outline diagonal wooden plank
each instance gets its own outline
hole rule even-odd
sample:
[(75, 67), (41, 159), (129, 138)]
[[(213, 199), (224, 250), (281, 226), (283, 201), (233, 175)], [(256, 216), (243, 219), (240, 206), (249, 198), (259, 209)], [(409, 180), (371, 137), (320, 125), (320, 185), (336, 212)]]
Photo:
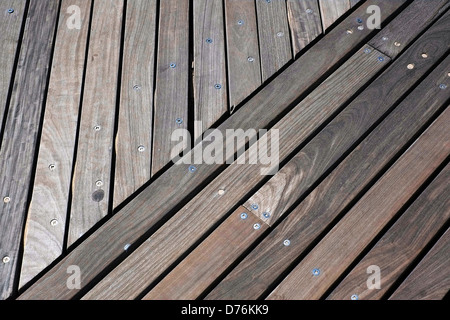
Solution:
[(121, 96), (119, 111), (118, 130), (116, 140), (116, 159), (113, 206), (115, 208), (151, 179), (152, 132), (154, 85), (154, 70), (157, 6), (157, 0), (135, 0), (127, 2), (122, 73)]
[(337, 20), (351, 8), (350, 0), (335, 0), (331, 1), (327, 0), (319, 0), (321, 15), (322, 19), (323, 29), (325, 31)]
[[(336, 288), (327, 299), (357, 299), (362, 300), (382, 298), (387, 291), (429, 242), (450, 218), (450, 173), (450, 165), (448, 164), (438, 176), (380, 240)], [(381, 283), (378, 289), (370, 289), (367, 284), (369, 276), (367, 271), (372, 266), (377, 266), (380, 270)]]
[(5, 299), (12, 293), (17, 264), (19, 258), (18, 254), (27, 207), (27, 202), (29, 191), (38, 134), (44, 102), (52, 51), (55, 28), (58, 13), (59, 1), (47, 0), (31, 0), (19, 58), (19, 63), (14, 82), (14, 86), (8, 115), (6, 120), (5, 131), (0, 152), (0, 197), (2, 201), (0, 205), (0, 256), (3, 262), (0, 266), (0, 298)]
[(97, 0), (94, 4), (85, 83), (76, 160), (73, 181), (73, 194), (68, 235), (68, 246), (70, 246), (99, 221), (108, 214), (110, 195), (110, 185), (116, 104), (121, 34), (122, 30), (123, 0)]
[[(41, 139), (30, 208), (28, 213), (24, 238), (24, 249), (20, 282), (20, 288), (61, 255), (63, 248), (73, 162), (84, 68), (91, 7), (91, 1), (77, 0), (63, 0), (60, 13), (49, 85)], [(80, 19), (80, 25), (69, 28), (68, 24), (72, 26), (74, 14)]]
[[(190, 0), (168, 0), (160, 2), (160, 11), (157, 66), (156, 75), (155, 105), (153, 139), (152, 176), (157, 173), (172, 160), (172, 150), (180, 144), (171, 140), (173, 131), (177, 129), (188, 129), (188, 90), (190, 62), (189, 57), (189, 12)], [(186, 142), (177, 150), (176, 155), (188, 146)]]
[[(198, 165), (195, 174), (189, 171), (190, 165), (175, 165), (163, 174), (151, 185), (75, 249), (49, 272), (26, 291), (20, 298), (25, 299), (29, 298), (66, 299), (78, 294), (79, 290), (68, 290), (65, 284), (67, 277), (67, 266), (78, 265), (81, 269), (81, 279), (83, 286), (87, 285), (100, 271), (121, 256), (124, 260), (123, 254), (125, 245), (143, 241), (142, 237), (186, 197), (192, 197), (195, 190), (219, 169), (222, 165)], [(382, 18), (387, 18), (397, 12), (406, 1), (401, 0), (397, 1), (369, 0), (339, 26), (326, 36), (243, 106), (218, 128), (223, 132), (229, 128), (241, 128), (244, 132), (250, 128), (261, 128), (270, 127), (273, 120), (290, 106), (325, 73), (331, 69), (345, 56), (373, 32), (367, 29), (347, 36), (344, 31), (354, 24), (355, 16), (365, 16), (366, 6), (372, 4), (379, 5), (385, 14)], [(203, 147), (223, 146), (223, 150), (235, 148), (227, 145), (220, 139), (213, 142), (205, 143)], [(243, 144), (239, 143), (235, 150), (243, 149)], [(191, 157), (191, 153), (185, 156), (187, 160)], [(194, 153), (200, 147), (196, 146)], [(116, 241), (110, 241), (111, 237)]]

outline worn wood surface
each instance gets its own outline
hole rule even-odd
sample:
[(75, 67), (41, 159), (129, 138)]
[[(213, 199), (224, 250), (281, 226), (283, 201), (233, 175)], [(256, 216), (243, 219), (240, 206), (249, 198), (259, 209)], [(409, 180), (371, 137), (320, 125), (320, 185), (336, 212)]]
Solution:
[(7, 117), (0, 155), (0, 231), (0, 258), (9, 257), (8, 263), (0, 263), (0, 296), (3, 300), (11, 294), (18, 261), (18, 254), (27, 207), (27, 202), (40, 123), (43, 109), (48, 77), (48, 71), (52, 52), (54, 35), (58, 13), (59, 1), (51, 1), (35, 0), (30, 2), (30, 9), (25, 28), (19, 59), (19, 63), (14, 81), (14, 87)]
[(136, 0), (127, 2), (126, 14), (125, 31), (121, 89), (121, 95), (119, 111), (118, 130), (116, 140), (116, 158), (113, 205), (115, 208), (151, 179), (151, 166), (153, 127), (153, 110), (155, 49), (157, 6), (157, 0)]
[[(316, 299), (320, 298), (362, 251), (397, 213), (418, 189), (450, 154), (450, 132), (446, 128), (450, 119), (450, 109), (447, 109), (421, 136), (413, 145), (383, 176), (339, 222), (281, 283), (276, 288), (267, 298), (272, 299)], [(316, 269), (320, 269), (320, 275), (314, 275), (312, 271)]]
[[(33, 188), (31, 203), (27, 217), (24, 239), (24, 249), (20, 282), (20, 288), (61, 255), (63, 248), (72, 172), (83, 77), (91, 6), (91, 1), (78, 0), (74, 1), (64, 0), (61, 7), (54, 52), (47, 99)], [(80, 7), (81, 29), (68, 29), (69, 18), (75, 13), (69, 8), (73, 5)]]
[(450, 290), (450, 278), (448, 274), (448, 267), (450, 247), (450, 230), (447, 230), (443, 236), (439, 240), (425, 257), (393, 294), (390, 298), (390, 300), (442, 300)]
[(172, 160), (172, 151), (179, 153), (187, 147), (186, 143), (176, 150), (172, 149), (181, 142), (172, 142), (171, 137), (175, 129), (188, 129), (188, 89), (190, 64), (189, 57), (189, 12), (190, 0), (169, 0), (160, 2), (160, 15), (159, 26), (158, 51), (156, 77), (153, 150), (152, 161), (152, 176), (157, 173)]
[[(352, 295), (357, 295), (359, 300), (380, 299), (418, 255), (435, 235), (450, 218), (450, 165), (447, 166), (382, 238), (346, 277), (331, 294), (327, 299), (350, 299)], [(368, 276), (367, 269), (374, 264), (380, 268), (382, 284), (379, 289), (369, 289), (367, 285)]]
[[(75, 290), (68, 290), (64, 284), (66, 277), (66, 267), (72, 265), (79, 265), (82, 270), (82, 283), (87, 284), (97, 275), (100, 270), (108, 265), (122, 254), (124, 245), (134, 243), (157, 222), (217, 170), (218, 166), (211, 165), (205, 166), (198, 166), (198, 170), (193, 174), (189, 172), (187, 164), (172, 167), (166, 172), (153, 184), (146, 189), (67, 256), (53, 269), (37, 282), (20, 297), (24, 299), (36, 297), (51, 299), (56, 298), (63, 299), (72, 297), (79, 291)], [(331, 68), (353, 48), (374, 31), (367, 29), (347, 37), (342, 37), (342, 33), (352, 24), (357, 16), (364, 16), (367, 6), (373, 4), (379, 5), (385, 14), (381, 19), (386, 19), (398, 9), (405, 1), (388, 2), (380, 0), (372, 0), (364, 4), (353, 13), (337, 28), (333, 30), (269, 84), (219, 127), (223, 130), (227, 128), (241, 128), (245, 131), (249, 128), (262, 128), (267, 126), (274, 117), (282, 112), (320, 77)], [(278, 108), (266, 108), (275, 104)]]
[(286, 5), (286, 0), (274, 0), (270, 1), (262, 0), (256, 0), (257, 17), (259, 38), (261, 50), (260, 49), (262, 80), (263, 82), (267, 80), (288, 62), (292, 59), (292, 53)]
[[(2, 30), (0, 37), (0, 41), (2, 44), (2, 49), (0, 53), (0, 70), (3, 70), (0, 74), (0, 134), (2, 131), (4, 118), (8, 96), (13, 78), (14, 77), (13, 70), (15, 61), (20, 48), (19, 38), (23, 23), (26, 4), (26, 0), (8, 0), (6, 1), (2, 1), (2, 5), (0, 15), (0, 30)], [(14, 9), (13, 13), (7, 12), (10, 8)]]
[(312, 41), (322, 33), (322, 26), (320, 10), (317, 0), (287, 0), (287, 9), (288, 19), (291, 35), (292, 46), (294, 57)]
[(345, 13), (350, 9), (351, 5), (350, 0), (335, 0), (331, 1), (327, 0), (319, 0), (320, 9), (321, 13), (323, 28), (324, 31), (327, 31), (328, 28)]
[[(258, 299), (269, 287), (333, 220), (370, 182), (414, 136), (419, 129), (435, 114), (448, 98), (449, 93), (432, 86), (441, 79), (450, 61), (448, 57), (433, 74), (406, 100), (356, 149), (308, 196), (293, 211), (270, 235), (266, 238), (209, 294), (208, 299)], [(333, 139), (333, 135), (337, 134), (351, 122), (359, 123), (356, 116), (361, 113), (356, 107), (353, 112), (346, 117), (346, 121), (333, 122), (324, 131), (329, 133), (320, 139), (320, 134), (300, 153), (305, 155), (304, 159), (299, 158), (299, 167), (306, 168), (312, 164), (310, 159), (321, 158), (320, 150), (330, 150), (325, 141), (343, 141)], [(288, 238), (291, 243), (288, 249), (279, 245)], [(250, 275), (259, 281), (250, 281)], [(393, 73), (387, 73), (385, 77), (391, 77)], [(364, 110), (364, 104), (361, 104), (360, 110)], [(359, 167), (365, 170), (354, 170)]]
[(262, 84), (260, 54), (256, 14), (256, 6), (254, 1), (229, 0), (225, 0), (225, 17), (227, 45), (228, 67), (229, 91), (230, 111), (234, 111), (235, 107), (239, 105), (242, 101), (258, 88)]
[[(194, 140), (199, 139), (206, 130), (212, 127), (228, 110), (228, 101), (227, 94), (228, 86), (226, 70), (225, 37), (224, 10), (222, 1), (194, 0), (193, 5), (194, 51), (194, 121), (198, 121), (194, 124)], [(235, 57), (230, 57), (230, 59), (235, 59)]]

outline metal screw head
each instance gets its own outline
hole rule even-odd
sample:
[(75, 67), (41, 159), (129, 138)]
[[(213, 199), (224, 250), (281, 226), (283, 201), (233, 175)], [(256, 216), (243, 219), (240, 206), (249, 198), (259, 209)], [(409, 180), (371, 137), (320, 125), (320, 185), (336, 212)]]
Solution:
[(58, 220), (56, 219), (54, 219), (50, 221), (50, 225), (54, 227), (58, 225)]
[(356, 19), (357, 23), (363, 23), (363, 20), (360, 18), (358, 18)]
[(176, 66), (176, 63), (172, 63), (170, 64), (170, 68), (172, 68), (172, 69), (176, 68), (177, 64)]
[(5, 264), (9, 263), (11, 260), (9, 256), (5, 256), (4, 258), (3, 256), (2, 262)]
[(428, 54), (427, 53), (423, 53), (422, 52), (421, 57), (425, 59), (426, 58), (428, 58)]
[(258, 210), (259, 208), (258, 204), (252, 204), (251, 207), (252, 210)]
[(56, 169), (56, 165), (52, 164), (49, 165), (49, 170), (52, 171), (54, 171)]
[(284, 36), (284, 32), (279, 32), (275, 35), (277, 35), (277, 37), (283, 37)]
[(312, 274), (315, 276), (319, 276), (321, 272), (320, 273), (320, 269), (317, 268), (312, 270)]
[(10, 8), (6, 11), (10, 14), (14, 13), (15, 10), (12, 8)]
[(137, 85), (134, 85), (133, 88), (134, 91), (140, 91), (141, 90), (141, 86)]
[(98, 125), (94, 127), (94, 131), (98, 131), (97, 132), (101, 130), (101, 126)]
[(221, 196), (223, 196), (225, 194), (225, 190), (221, 189), (218, 191), (218, 195)]
[(254, 58), (250, 56), (249, 58), (248, 56), (248, 61), (250, 62), (254, 62), (255, 60), (255, 58)]
[(266, 0), (267, 3), (271, 3), (271, 0)]
[(401, 43), (396, 41), (395, 43), (394, 41), (394, 46), (399, 47), (401, 46)]
[(447, 85), (445, 84), (441, 84), (440, 83), (439, 88), (443, 90), (447, 88)]
[(272, 216), (271, 215), (269, 212), (265, 212), (264, 211), (263, 216), (265, 219), (268, 219)]
[(261, 226), (259, 223), (255, 223), (257, 224), (254, 224), (253, 228), (256, 230), (258, 230), (262, 227)]
[(346, 34), (353, 34), (353, 30), (351, 29), (347, 29), (346, 32)]
[(306, 13), (309, 14), (313, 13), (313, 10), (309, 8), (307, 10), (306, 8)]
[(382, 40), (385, 41), (389, 40), (389, 38), (385, 36), (384, 37), (383, 35)]
[(358, 26), (357, 29), (361, 31), (364, 30), (364, 26), (362, 25)]
[(363, 50), (365, 51), (364, 52), (367, 54), (371, 53), (373, 51), (369, 48), (367, 48)]
[(217, 83), (214, 87), (216, 88), (214, 89), (220, 90), (222, 87), (222, 85), (218, 84)]
[(9, 197), (4, 197), (3, 202), (6, 204), (11, 202), (11, 198)]
[(243, 25), (244, 23), (244, 21), (242, 20), (238, 20), (237, 24), (238, 22), (238, 25)]
[(290, 246), (291, 243), (290, 240), (286, 239), (288, 240), (286, 240), (283, 242), (284, 246)]
[(447, 76), (450, 77), (450, 72), (449, 73), (448, 71)]
[(407, 69), (411, 70), (415, 68), (415, 65), (411, 63), (412, 64), (408, 64), (407, 67)]
[(174, 121), (179, 125), (183, 124), (183, 119), (182, 118), (178, 118)]
[(242, 220), (246, 220), (248, 218), (248, 214), (246, 213), (241, 213), (240, 217), (241, 217)]
[(378, 61), (383, 62), (385, 61), (384, 57), (380, 56), (379, 58), (378, 56)]
[(197, 171), (197, 168), (194, 166), (190, 166), (189, 168), (189, 172), (193, 173)]
[(359, 299), (358, 295), (354, 294), (351, 296), (351, 300), (359, 300)]
[(206, 42), (210, 44), (214, 42), (213, 41), (211, 38), (208, 38), (207, 37)]
[(102, 187), (104, 185), (103, 181), (99, 180), (97, 181), (95, 182), (97, 183), (95, 183), (97, 187)]
[(138, 147), (138, 152), (142, 152), (141, 153), (145, 151), (146, 150), (145, 146), (142, 145)]
[(131, 244), (126, 244), (124, 247), (124, 251), (127, 251), (131, 246)]

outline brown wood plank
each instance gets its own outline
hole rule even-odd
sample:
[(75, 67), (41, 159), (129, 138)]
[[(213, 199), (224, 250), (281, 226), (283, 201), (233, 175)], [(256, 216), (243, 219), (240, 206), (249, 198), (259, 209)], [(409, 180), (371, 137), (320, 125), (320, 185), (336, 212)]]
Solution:
[[(450, 62), (450, 56), (430, 76), (372, 133), (308, 196), (302, 201), (284, 221), (265, 239), (209, 294), (208, 299), (255, 299), (261, 296), (269, 287), (291, 264), (327, 227), (337, 216), (393, 158), (414, 136), (419, 129), (443, 106), (450, 93), (438, 89), (435, 84), (444, 78)], [(297, 161), (298, 168), (308, 168), (315, 165), (309, 159), (322, 159), (323, 150), (332, 150), (327, 141), (334, 141), (338, 144), (345, 140), (333, 138), (341, 129), (349, 126), (353, 119), (359, 125), (357, 114), (364, 110), (364, 104), (360, 104), (360, 109), (355, 108), (352, 114), (348, 114), (345, 121), (338, 121), (330, 123), (329, 127), (324, 129), (324, 136), (320, 134), (299, 153), (305, 156)], [(281, 245), (286, 239), (290, 240), (290, 245), (287, 249)], [(308, 189), (304, 189), (291, 196), (297, 197)], [(397, 73), (393, 68), (394, 73), (387, 73), (385, 77), (390, 77)], [(251, 275), (259, 281), (249, 281)], [(308, 172), (320, 171), (320, 167)], [(368, 96), (367, 101), (374, 100)], [(361, 167), (365, 170), (354, 170)], [(307, 178), (310, 174), (302, 175)], [(381, 101), (383, 96), (378, 95)]]
[(73, 183), (73, 193), (68, 240), (68, 246), (70, 246), (99, 221), (108, 214), (110, 194), (110, 184), (114, 131), (119, 63), (123, 9), (123, 1), (97, 0), (94, 4), (83, 100), (78, 147)]
[(261, 66), (256, 15), (256, 5), (254, 1), (229, 0), (225, 0), (225, 15), (227, 44), (229, 89), (230, 111), (233, 112), (238, 105), (261, 85), (262, 81), (261, 72)]
[[(141, 288), (147, 286), (153, 281), (173, 263), (204, 234), (223, 218), (227, 215), (228, 211), (240, 201), (243, 195), (251, 191), (257, 183), (261, 182), (264, 177), (261, 173), (262, 165), (241, 165), (237, 161), (229, 167), (152, 236), (125, 261), (97, 285), (85, 298), (127, 299), (134, 298), (140, 293)], [(368, 54), (360, 50), (316, 89), (292, 111), (273, 127), (279, 131), (279, 150), (280, 162), (284, 159), (322, 123), (353, 95), (365, 83), (371, 79), (384, 64), (376, 59), (381, 55), (375, 51)], [(217, 265), (209, 261), (204, 261), (211, 271), (226, 266), (234, 260), (225, 258), (221, 265)], [(258, 152), (256, 143), (241, 158), (249, 158), (250, 154)], [(218, 194), (219, 190), (225, 190), (223, 195)], [(270, 139), (267, 146), (272, 146)], [(215, 238), (216, 232), (211, 237)], [(225, 252), (222, 258), (226, 257)], [(267, 134), (271, 137), (272, 133)]]
[(337, 20), (351, 8), (350, 0), (335, 0), (331, 1), (327, 0), (319, 0), (321, 15), (322, 19), (323, 29), (325, 31)]
[[(418, 189), (450, 154), (450, 131), (446, 130), (450, 119), (450, 108), (448, 108), (421, 136), (413, 145), (383, 176), (339, 222), (289, 275), (281, 282), (269, 296), (268, 299), (316, 299), (320, 298), (362, 251), (395, 215)], [(319, 270), (320, 274), (314, 274), (314, 270)]]
[(291, 33), (291, 38), (294, 57), (312, 41), (322, 33), (322, 25), (319, 6), (317, 0), (287, 0), (287, 9), (289, 25)]
[[(158, 55), (157, 59), (155, 103), (153, 142), (152, 171), (152, 176), (157, 173), (172, 160), (171, 152), (174, 147), (180, 144), (179, 142), (171, 142), (171, 136), (175, 129), (188, 129), (188, 89), (190, 64), (189, 57), (189, 0), (167, 0), (160, 3), (160, 19), (158, 43)], [(188, 146), (184, 144), (178, 151), (179, 153)]]
[[(41, 138), (31, 204), (28, 212), (24, 240), (24, 249), (20, 282), (20, 288), (61, 255), (63, 247), (72, 171), (82, 85), (91, 7), (91, 1), (79, 0), (63, 0), (60, 13), (51, 73)], [(80, 8), (79, 17), (81, 22), (80, 29), (69, 29), (67, 24), (75, 12), (69, 9), (72, 5)]]
[(213, 126), (228, 110), (228, 102), (227, 93), (228, 87), (226, 69), (224, 14), (223, 1), (193, 0), (193, 7), (194, 49), (194, 108), (195, 115), (194, 140), (199, 139), (205, 131)]
[[(334, 299), (347, 300), (353, 297), (360, 300), (375, 299), (380, 299), (431, 240), (437, 231), (443, 227), (450, 217), (450, 164), (444, 169), (412, 205), (399, 219), (382, 238), (346, 277), (331, 294), (327, 299)], [(367, 285), (368, 276), (367, 269), (373, 265), (379, 266), (381, 273), (381, 285), (379, 289), (369, 289)]]
[(261, 63), (262, 81), (264, 82), (267, 80), (288, 62), (292, 59), (292, 53), (286, 5), (286, 0), (256, 0), (257, 18), (258, 27)]
[[(67, 277), (67, 266), (80, 265), (83, 285), (88, 284), (104, 268), (121, 256), (125, 245), (135, 243), (152, 227), (188, 196), (209, 177), (214, 174), (221, 165), (199, 165), (195, 173), (188, 172), (189, 165), (177, 165), (172, 167), (129, 203), (119, 212), (76, 248), (50, 271), (26, 291), (20, 298), (24, 299), (31, 298), (66, 299), (77, 294), (78, 290), (69, 290), (65, 285)], [(223, 132), (229, 128), (240, 128), (245, 131), (251, 128), (264, 128), (269, 126), (271, 120), (284, 111), (300, 96), (352, 49), (374, 32), (367, 29), (349, 36), (343, 36), (347, 28), (353, 24), (357, 16), (365, 16), (367, 5), (378, 4), (384, 13), (381, 19), (386, 19), (398, 10), (405, 1), (369, 0), (326, 36), (250, 100), (218, 128)], [(218, 140), (203, 145), (207, 146), (222, 145), (223, 141)], [(241, 149), (244, 144), (238, 144), (237, 149)], [(224, 150), (231, 147), (224, 143)], [(191, 157), (190, 153), (185, 157)]]
[[(228, 265), (223, 263), (223, 256), (229, 257), (232, 261), (238, 258), (248, 243), (255, 241), (269, 227), (242, 207), (240, 207), (222, 224), (214, 231), (213, 235), (206, 240), (186, 259), (181, 263), (142, 299), (147, 300), (189, 300), (195, 299), (218, 277), (225, 271)], [(214, 268), (210, 267), (218, 266)]]
[(118, 133), (116, 139), (116, 163), (113, 204), (115, 208), (151, 179), (152, 134), (154, 83), (155, 44), (156, 32), (156, 19), (157, 15), (156, 0), (135, 0), (127, 2), (127, 9), (122, 74), (121, 99), (119, 111)]
[(14, 82), (14, 86), (8, 115), (6, 121), (0, 156), (0, 231), (0, 256), (3, 262), (0, 266), (0, 298), (5, 299), (12, 293), (18, 258), (18, 254), (27, 207), (30, 181), (32, 175), (33, 163), (42, 111), (44, 107), (45, 93), (51, 56), (59, 2), (55, 1), (31, 0), (19, 58), (19, 63)]
[(9, 0), (5, 1), (2, 1), (1, 9), (0, 30), (2, 30), (0, 37), (0, 41), (2, 44), (2, 49), (0, 53), (0, 70), (3, 70), (0, 74), (0, 132), (2, 132), (3, 122), (4, 119), (8, 95), (13, 77), (13, 71), (15, 60), (20, 48), (19, 39), (24, 17), (26, 4), (26, 0)]
[(350, 4), (352, 8), (353, 7), (358, 4), (361, 0), (350, 0)]
[(448, 272), (448, 267), (450, 247), (450, 229), (445, 232), (445, 233), (425, 257), (406, 279), (394, 293), (390, 298), (390, 300), (439, 300), (443, 299), (450, 289), (450, 278)]

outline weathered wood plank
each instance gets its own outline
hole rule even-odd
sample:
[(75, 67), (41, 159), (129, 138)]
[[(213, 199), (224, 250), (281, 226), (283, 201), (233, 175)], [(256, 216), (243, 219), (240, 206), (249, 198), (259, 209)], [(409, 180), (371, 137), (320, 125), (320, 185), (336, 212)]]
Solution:
[(450, 278), (448, 274), (448, 267), (450, 247), (450, 229), (445, 232), (445, 233), (425, 257), (406, 279), (394, 293), (390, 298), (390, 300), (439, 300), (443, 299), (450, 289)]
[(68, 239), (68, 246), (70, 246), (100, 220), (108, 214), (110, 194), (110, 184), (114, 131), (119, 63), (123, 9), (123, 0), (100, 0), (94, 2), (93, 14), (83, 99), (78, 147), (73, 183), (73, 194)]
[(292, 52), (290, 40), (288, 20), (287, 18), (286, 1), (284, 0), (274, 0), (270, 1), (264, 0), (256, 0), (257, 18), (260, 45), (261, 69), (263, 83), (267, 80), (288, 62), (292, 59)]
[[(272, 299), (319, 299), (333, 283), (395, 215), (446, 158), (450, 153), (450, 131), (446, 130), (450, 119), (450, 108), (447, 108), (440, 116), (411, 147), (337, 224), (324, 238), (276, 288), (267, 298)], [(314, 270), (319, 270), (319, 274), (314, 274)]]
[[(159, 28), (155, 102), (152, 167), (152, 176), (157, 173), (172, 160), (172, 149), (181, 143), (171, 141), (172, 132), (177, 129), (188, 129), (188, 89), (190, 64), (189, 57), (189, 0), (169, 0), (160, 2), (160, 23)], [(185, 142), (176, 153), (180, 152), (188, 146)]]
[[(251, 154), (256, 154), (261, 144), (254, 144), (241, 158), (228, 168), (152, 236), (126, 260), (104, 279), (88, 294), (86, 298), (128, 299), (137, 297), (142, 287), (147, 286), (153, 281), (173, 263), (204, 234), (228, 214), (229, 210), (242, 200), (243, 195), (251, 191), (264, 177), (261, 173), (262, 165), (239, 164), (240, 159), (249, 159)], [(380, 54), (374, 51), (367, 54), (361, 49), (278, 123), (274, 126), (274, 130), (279, 130), (278, 143), (279, 160), (283, 161), (289, 154), (343, 104), (365, 83), (371, 79), (384, 65), (377, 60)], [(225, 253), (222, 257), (225, 261), (218, 265), (207, 261), (203, 262), (212, 271), (228, 265), (234, 260), (225, 258)], [(273, 148), (272, 131), (268, 133), (267, 146)], [(351, 75), (346, 81), (342, 81), (347, 75)], [(211, 237), (216, 238), (216, 231)], [(223, 189), (222, 196), (218, 193)]]
[[(450, 57), (399, 106), (351, 154), (301, 203), (294, 209), (292, 213), (237, 266), (209, 295), (207, 299), (257, 299), (326, 228), (338, 215), (377, 175), (408, 142), (416, 133), (445, 103), (450, 93), (437, 89), (435, 85), (446, 73), (450, 61)], [(332, 137), (342, 131), (338, 128), (347, 128), (353, 122), (360, 124), (356, 115), (363, 113), (364, 104), (360, 104), (360, 110), (355, 108), (353, 113), (331, 124), (299, 153), (305, 156), (297, 161), (298, 168), (312, 168), (308, 174), (302, 174), (306, 179), (312, 172), (321, 171), (322, 166), (315, 166), (313, 159), (321, 159), (327, 157), (323, 150), (333, 150), (328, 141), (334, 141), (339, 144), (346, 140)], [(297, 198), (309, 187), (299, 187), (298, 194), (291, 194)], [(287, 239), (291, 240), (290, 247), (283, 249), (281, 244)], [(375, 96), (382, 101), (381, 91), (373, 91)], [(390, 77), (398, 73), (394, 68), (392, 73), (387, 73), (385, 77)], [(349, 135), (352, 130), (341, 130)], [(250, 275), (259, 281), (250, 281)], [(359, 167), (365, 170), (354, 170)]]
[(225, 0), (225, 14), (228, 62), (229, 93), (230, 107), (231, 112), (247, 97), (259, 87), (262, 83), (259, 44), (256, 17), (256, 5), (254, 1), (229, 0)]
[[(0, 53), (0, 70), (3, 70), (0, 74), (0, 132), (2, 132), (3, 123), (8, 95), (13, 77), (13, 71), (15, 60), (20, 48), (19, 39), (24, 17), (26, 5), (26, 0), (8, 0), (6, 1), (2, 1), (1, 11), (0, 28), (2, 31), (0, 35), (0, 41), (2, 44), (2, 49)], [(13, 12), (9, 11), (11, 8)]]
[[(193, 191), (200, 186), (222, 166), (220, 165), (198, 165), (194, 174), (189, 171), (189, 165), (176, 165), (160, 176), (156, 182), (151, 185), (75, 249), (49, 272), (26, 291), (20, 298), (67, 299), (77, 294), (79, 290), (70, 290), (65, 286), (67, 266), (80, 265), (83, 286), (89, 283), (104, 268), (121, 256), (125, 245), (135, 243), (153, 226), (185, 199), (193, 196)], [(398, 10), (405, 1), (369, 0), (339, 26), (333, 30), (256, 95), (218, 128), (223, 132), (230, 128), (241, 128), (244, 132), (250, 128), (267, 128), (273, 119), (287, 108), (307, 90), (326, 72), (332, 68), (356, 46), (374, 32), (367, 29), (349, 36), (342, 36), (347, 28), (354, 23), (356, 16), (365, 16), (366, 5), (378, 4), (384, 13), (381, 19), (386, 19)], [(204, 147), (223, 146), (223, 150), (233, 148), (220, 139), (214, 142), (204, 143)], [(237, 145), (238, 151), (244, 147), (242, 143)], [(192, 154), (187, 154), (186, 159), (190, 158)], [(116, 241), (109, 241), (112, 237)]]
[[(62, 253), (66, 222), (72, 171), (79, 112), (91, 6), (91, 1), (79, 0), (63, 0), (60, 13), (46, 105), (31, 204), (27, 218), (24, 240), (24, 249), (20, 282), (20, 288), (57, 258)], [(80, 19), (80, 25), (69, 29), (68, 24), (72, 26), (74, 14)], [(72, 10), (71, 6), (76, 6), (80, 9), (79, 13)]]
[(156, 6), (157, 0), (135, 0), (127, 2), (127, 7), (122, 74), (121, 98), (120, 103), (118, 129), (116, 140), (116, 163), (113, 205), (115, 209), (119, 205), (138, 189), (151, 179), (151, 173), (153, 104), (154, 90), (154, 73), (156, 26), (157, 11)]
[(317, 0), (287, 0), (287, 6), (288, 20), (291, 33), (291, 39), (294, 57), (313, 40), (322, 33), (322, 25), (319, 6)]
[(31, 0), (25, 28), (9, 111), (6, 121), (4, 135), (0, 152), (0, 197), (1, 201), (0, 210), (0, 256), (4, 260), (0, 265), (0, 298), (5, 299), (12, 293), (18, 258), (18, 254), (27, 207), (27, 202), (39, 129), (44, 102), (52, 50), (56, 22), (58, 14), (59, 1)]
[[(227, 93), (228, 87), (226, 70), (224, 10), (222, 1), (194, 0), (193, 5), (194, 50), (194, 109), (195, 115), (194, 140), (199, 139), (206, 130), (212, 127), (228, 110), (228, 102)], [(237, 57), (231, 57), (232, 60)]]
[[(375, 246), (335, 289), (327, 299), (335, 299), (347, 300), (356, 295), (359, 300), (380, 299), (431, 240), (435, 234), (450, 218), (450, 165), (447, 166), (411, 206), (390, 229)], [(379, 267), (381, 272), (380, 278), (382, 283), (378, 289), (369, 289), (367, 285), (368, 276), (367, 269), (373, 265)]]
[[(152, 290), (144, 297), (144, 300), (181, 300), (196, 299), (213, 281), (225, 271), (228, 265), (223, 263), (223, 256), (229, 257), (233, 261), (238, 258), (241, 253), (246, 248), (248, 243), (254, 242), (269, 227), (242, 207), (240, 207), (222, 224), (190, 255), (182, 262)], [(210, 266), (218, 266), (213, 268)]]
[(358, 4), (361, 0), (350, 0), (350, 4), (352, 8), (353, 7)]
[(351, 8), (350, 0), (335, 0), (331, 1), (327, 0), (319, 0), (320, 9), (322, 18), (323, 30), (325, 31), (337, 20)]

